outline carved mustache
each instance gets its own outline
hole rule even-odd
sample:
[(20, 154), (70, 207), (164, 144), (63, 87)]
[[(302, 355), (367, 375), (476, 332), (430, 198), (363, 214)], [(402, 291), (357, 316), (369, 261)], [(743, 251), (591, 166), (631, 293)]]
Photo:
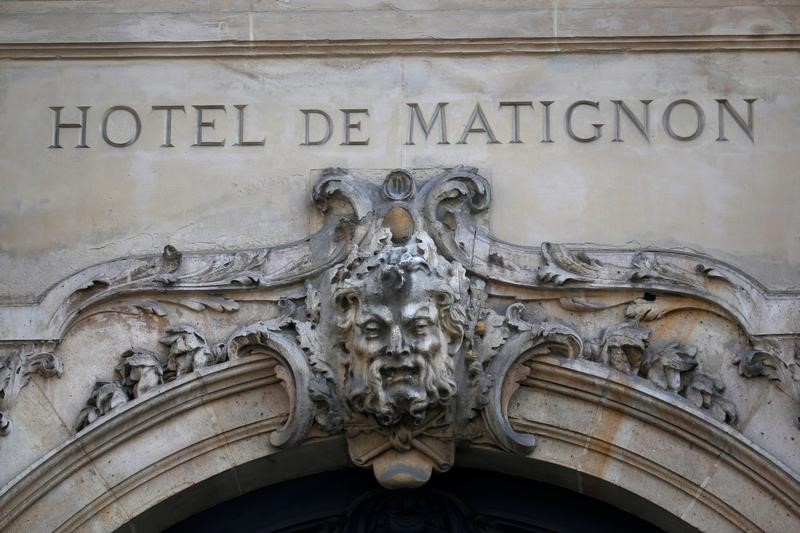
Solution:
[[(409, 415), (415, 424), (425, 419), (427, 408), (431, 405), (446, 401), (452, 397), (456, 390), (456, 384), (449, 366), (438, 368), (420, 354), (410, 354), (400, 359), (384, 356), (373, 359), (363, 373), (364, 379), (360, 386), (356, 380), (350, 383), (350, 402), (357, 411), (373, 413), (381, 425), (389, 426), (398, 423), (404, 415)], [(386, 393), (385, 386), (393, 387), (391, 393)], [(395, 384), (401, 387), (394, 389)]]
[[(421, 354), (412, 354), (399, 360), (382, 356), (371, 361), (363, 370), (363, 381), (354, 377), (348, 385), (348, 394), (351, 405), (357, 411), (372, 413), (381, 425), (388, 426), (396, 424), (406, 414), (410, 415), (415, 423), (424, 420), (425, 411), (431, 402), (428, 391), (424, 386), (426, 382), (431, 381), (429, 377), (436, 372), (431, 369), (428, 361)], [(393, 391), (388, 395), (384, 386), (398, 385), (407, 385)], [(438, 396), (434, 390), (434, 397)]]
[(427, 373), (424, 359), (420, 361), (421, 357), (413, 358), (405, 357), (400, 362), (393, 359), (388, 361), (382, 361), (376, 365), (376, 369), (380, 375), (382, 382), (390, 385), (401, 382), (410, 382), (422, 374)]

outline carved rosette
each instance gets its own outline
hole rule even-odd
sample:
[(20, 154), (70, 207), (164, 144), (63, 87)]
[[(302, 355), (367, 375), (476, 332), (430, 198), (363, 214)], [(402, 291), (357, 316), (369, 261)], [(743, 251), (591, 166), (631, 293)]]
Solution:
[[(312, 196), (320, 211), (348, 204), (352, 214), (329, 224), (302, 244), (292, 244), (280, 249), (226, 254), (201, 264), (170, 247), (129, 283), (158, 285), (159, 290), (123, 307), (126, 312), (149, 313), (165, 319), (170, 304), (199, 312), (236, 313), (240, 305), (228, 296), (172, 291), (227, 288), (241, 291), (303, 283), (305, 295), (294, 292), (280, 302), (278, 316), (239, 326), (232, 334), (208, 336), (187, 323), (166, 325), (156, 351), (138, 348), (122, 353), (113, 377), (98, 381), (76, 426), (79, 431), (129, 401), (141, 398), (201, 368), (243, 358), (264, 356), (276, 359), (275, 375), (291, 400), (286, 423), (269, 437), (272, 447), (300, 445), (309, 436), (344, 434), (353, 463), (372, 468), (379, 483), (391, 488), (420, 486), (436, 471), (447, 471), (454, 463), (456, 445), (477, 441), (513, 453), (530, 454), (536, 443), (534, 435), (517, 432), (510, 420), (511, 400), (539, 358), (581, 359), (613, 370), (643, 388), (667, 392), (688, 409), (698, 409), (722, 423), (737, 424), (736, 406), (726, 397), (723, 381), (704, 371), (702, 350), (677, 338), (667, 338), (644, 325), (679, 311), (707, 312), (726, 320), (737, 319), (711, 295), (704, 300), (694, 297), (701, 291), (732, 283), (730, 273), (695, 262), (675, 264), (654, 251), (628, 254), (628, 261), (607, 262), (588, 252), (546, 243), (538, 250), (517, 249), (486, 236), (483, 220), (492, 198), (489, 183), (472, 168), (458, 167), (428, 178), (403, 170), (390, 171), (382, 184), (359, 178), (344, 169), (330, 169), (320, 177)], [(799, 400), (796, 367), (775, 353), (779, 350), (750, 338), (747, 348), (731, 359), (743, 377), (766, 376)], [(566, 313), (552, 314), (545, 308), (499, 297), (495, 284), (564, 290), (570, 286), (616, 289), (648, 288), (637, 297), (551, 297)], [(591, 313), (605, 314), (603, 319), (583, 320)]]

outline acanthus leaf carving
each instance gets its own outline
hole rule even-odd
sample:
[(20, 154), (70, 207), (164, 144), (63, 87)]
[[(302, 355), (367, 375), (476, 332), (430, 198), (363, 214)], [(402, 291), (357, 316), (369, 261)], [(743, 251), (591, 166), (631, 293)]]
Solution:
[[(181, 253), (168, 244), (162, 256), (122, 259), (89, 268), (58, 286), (58, 301), (48, 302), (47, 308), (51, 310), (46, 327), (59, 337), (85, 317), (84, 310), (122, 295), (144, 293), (168, 294), (173, 291), (198, 293), (193, 303), (184, 298), (176, 298), (174, 302), (199, 308), (205, 306), (227, 312), (235, 311), (238, 304), (231, 302), (214, 301), (215, 296), (201, 297), (199, 293), (209, 291), (254, 289), (282, 285), (317, 275), (337, 262), (363, 235), (371, 217), (365, 216), (354, 222), (348, 218), (342, 218), (325, 226), (309, 238), (270, 248), (221, 253)], [(370, 185), (353, 180), (354, 193), (369, 196)], [(162, 316), (163, 308), (154, 305), (143, 305), (138, 310)], [(141, 302), (151, 304), (153, 298)]]
[(131, 399), (125, 387), (120, 383), (116, 381), (98, 381), (95, 385), (86, 406), (80, 412), (77, 420), (75, 426), (76, 431), (80, 431), (111, 411), (127, 402)]
[(323, 212), (327, 211), (331, 200), (338, 196), (348, 202), (352, 208), (356, 219), (360, 221), (366, 219), (373, 210), (373, 192), (371, 188), (364, 186), (363, 182), (354, 177), (347, 169), (337, 168), (328, 168), (323, 173), (321, 177), (315, 185), (312, 192), (312, 198), (319, 210)]
[(163, 318), (168, 317), (167, 304), (188, 309), (197, 312), (204, 312), (210, 310), (222, 313), (233, 313), (239, 310), (239, 303), (235, 300), (217, 296), (200, 294), (191, 296), (178, 297), (162, 296), (137, 300), (119, 305), (108, 306), (94, 312), (83, 314), (80, 319), (72, 323), (72, 327), (92, 317), (103, 314), (126, 314), (131, 315), (148, 314)]
[(571, 281), (591, 281), (601, 276), (603, 271), (603, 265), (600, 261), (593, 259), (583, 252), (571, 253), (564, 245), (549, 243), (543, 243), (541, 249), (545, 264), (538, 268), (537, 276), (540, 281), (558, 286), (563, 285)]
[(586, 344), (585, 355), (587, 359), (608, 365), (625, 374), (638, 374), (645, 357), (645, 352), (649, 343), (650, 330), (633, 323), (623, 323), (611, 326), (604, 331), (601, 338), (596, 342)]
[[(678, 393), (689, 385), (684, 382), (684, 376), (698, 365), (696, 358), (697, 348), (693, 346), (689, 346), (676, 342), (671, 342), (659, 350), (648, 353), (642, 372), (644, 376), (659, 387), (663, 389)], [(695, 403), (697, 407), (708, 407), (708, 402)]]
[(611, 301), (607, 298), (567, 297), (563, 297), (558, 299), (559, 306), (563, 309), (580, 313), (601, 311), (628, 304), (632, 304), (630, 297), (626, 295), (620, 300)]
[(282, 302), (283, 312), (276, 318), (259, 322), (241, 329), (230, 338), (227, 344), (228, 357), (233, 360), (258, 354), (264, 354), (277, 357), (280, 362), (275, 368), (277, 376), (286, 391), (290, 401), (290, 412), (285, 424), (270, 435), (270, 443), (276, 447), (292, 446), (303, 440), (310, 430), (314, 419), (314, 406), (309, 394), (311, 374), (304, 352), (296, 341), (296, 336), (287, 330), (293, 323), (292, 316), (297, 306), (292, 302), (287, 300)]
[[(131, 366), (126, 365), (127, 358), (138, 352), (149, 363), (145, 383), (152, 383), (149, 387), (137, 388), (137, 392), (141, 395), (145, 389), (150, 389), (161, 383), (164, 372), (160, 362), (154, 353), (138, 350), (128, 350), (121, 355), (121, 362), (114, 368), (114, 375), (112, 380), (97, 380), (87, 401), (77, 417), (74, 428), (76, 432), (79, 432), (134, 398), (133, 386), (137, 384), (140, 371), (139, 366), (131, 377)], [(155, 369), (153, 362), (157, 363), (158, 370)]]
[[(562, 245), (543, 243), (540, 254), (484, 238), (475, 221), (485, 213), (491, 198), (489, 183), (472, 168), (458, 166), (418, 185), (409, 172), (392, 170), (381, 188), (342, 169), (326, 170), (313, 190), (313, 200), (322, 211), (333, 211), (334, 199), (348, 203), (353, 213), (315, 234), (316, 243), (196, 258), (167, 249), (143, 285), (153, 294), (153, 284), (169, 284), (162, 292), (183, 292), (167, 301), (197, 311), (236, 312), (239, 303), (219, 295), (199, 296), (198, 290), (264, 290), (267, 285), (305, 287), (305, 301), (301, 306), (297, 292), (281, 302), (278, 316), (241, 327), (223, 344), (213, 345), (189, 324), (170, 325), (160, 342), (170, 348), (166, 363), (157, 365), (141, 350), (126, 354), (116, 382), (99, 382), (83, 418), (89, 423), (122, 403), (158, 386), (158, 368), (166, 382), (204, 366), (258, 355), (276, 357), (275, 375), (290, 397), (286, 423), (269, 438), (273, 446), (292, 446), (308, 436), (313, 426), (327, 434), (344, 433), (353, 463), (372, 468), (380, 483), (390, 487), (416, 486), (453, 465), (456, 442), (476, 439), (515, 453), (530, 453), (536, 442), (534, 435), (517, 432), (509, 421), (513, 395), (534, 370), (526, 362), (539, 356), (585, 359), (641, 380), (643, 390), (651, 386), (678, 396), (724, 423), (736, 423), (735, 405), (723, 396), (724, 384), (701, 371), (697, 348), (686, 344), (651, 340), (652, 329), (640, 325), (688, 308), (685, 302), (665, 293), (696, 294), (721, 280), (733, 286), (727, 273), (703, 263), (674, 263), (662, 252), (619, 253), (574, 250)], [(523, 303), (490, 299), (488, 284), (505, 275), (499, 282), (550, 291), (567, 286), (628, 290), (608, 301), (575, 291), (555, 303), (572, 313), (622, 314), (630, 320), (606, 326), (597, 339), (585, 340), (578, 327), (549, 316), (543, 307), (529, 310)], [(742, 355), (741, 375), (780, 375), (769, 358), (755, 353)], [(143, 311), (165, 317), (161, 293), (133, 304)], [(692, 309), (731, 318), (719, 304), (694, 299)]]
[(740, 351), (734, 361), (737, 366), (739, 374), (747, 378), (764, 377), (772, 381), (785, 381), (785, 375), (788, 365), (783, 360), (773, 353), (764, 349), (751, 348)]
[(155, 390), (162, 385), (201, 368), (221, 363), (227, 360), (227, 349), (225, 343), (211, 344), (193, 326), (186, 324), (177, 324), (166, 327), (164, 336), (159, 339), (159, 343), (169, 348), (165, 363), (155, 352), (140, 348), (125, 350), (120, 356), (120, 362), (115, 366), (112, 380), (97, 379), (86, 405), (80, 412), (75, 425), (75, 430), (80, 431), (128, 401), (142, 397)]
[(508, 418), (509, 402), (520, 381), (526, 377), (528, 371), (519, 367), (527, 360), (535, 356), (552, 355), (568, 358), (579, 357), (583, 349), (583, 343), (578, 333), (570, 327), (559, 323), (546, 321), (532, 321), (527, 319), (525, 308), (521, 303), (514, 303), (507, 307), (504, 321), (504, 325), (510, 332), (506, 340), (497, 352), (487, 370), (494, 379), (483, 413), (484, 420), (489, 431), (498, 445), (509, 452), (527, 454), (534, 448), (536, 440), (533, 435), (520, 433), (512, 428)]
[(321, 299), (319, 290), (309, 283), (305, 283), (306, 293), (305, 302), (306, 320), (294, 320), (293, 323), (297, 333), (297, 341), (305, 353), (311, 370), (311, 376), (309, 384), (309, 394), (316, 407), (315, 412), (315, 420), (324, 432), (331, 433), (341, 430), (343, 424), (341, 407), (339, 397), (336, 391), (336, 376), (333, 369), (326, 359), (324, 342), (319, 327)]
[(155, 353), (147, 350), (135, 348), (123, 352), (120, 363), (115, 368), (115, 373), (119, 378), (121, 385), (130, 391), (130, 396), (137, 399), (162, 383), (164, 373), (161, 362)]
[[(491, 188), (488, 181), (478, 173), (476, 168), (465, 166), (459, 166), (445, 171), (431, 179), (422, 186), (414, 206), (418, 219), (424, 219), (427, 230), (443, 256), (467, 265), (471, 254), (471, 246), (460, 238), (460, 229), (466, 230), (465, 239), (474, 238), (473, 218), (485, 212), (491, 203)], [(451, 234), (455, 234), (454, 240)]]
[(171, 376), (179, 377), (192, 371), (224, 361), (227, 354), (223, 345), (211, 346), (204, 337), (193, 326), (185, 324), (169, 326), (166, 330), (167, 335), (161, 338), (159, 342), (169, 347), (169, 353), (165, 371)]
[(689, 400), (695, 407), (705, 410), (719, 421), (733, 425), (737, 420), (735, 405), (723, 397), (724, 385), (718, 380), (698, 371), (697, 348), (677, 342), (671, 342), (658, 346), (651, 346), (650, 342), (651, 330), (634, 322), (625, 322), (607, 327), (596, 341), (587, 343), (583, 355), (585, 359), (607, 365), (624, 374), (643, 377), (659, 388), (679, 395)]
[(64, 366), (60, 357), (53, 352), (56, 346), (56, 341), (40, 341), (18, 345), (5, 346), (5, 353), (0, 356), (0, 435), (6, 435), (11, 431), (12, 423), (9, 412), (15, 403), (21, 391), (30, 381), (33, 375), (37, 374), (45, 378), (59, 377), (63, 374)]
[(153, 299), (145, 299), (131, 304), (131, 307), (135, 310), (155, 315), (161, 317), (167, 317), (167, 311), (164, 307), (161, 302)]
[(167, 312), (163, 304), (170, 304), (178, 307), (182, 307), (197, 312), (202, 312), (210, 310), (222, 313), (230, 313), (238, 311), (240, 306), (236, 300), (228, 298), (211, 295), (196, 294), (198, 295), (178, 297), (160, 297), (136, 301), (124, 309), (132, 307), (162, 317), (167, 316)]
[(219, 312), (234, 312), (239, 310), (239, 303), (232, 299), (214, 296), (200, 295), (188, 298), (176, 299), (171, 303), (199, 312), (209, 309)]
[(737, 419), (736, 409), (734, 404), (721, 396), (725, 388), (723, 384), (717, 380), (707, 375), (700, 373), (693, 373), (685, 389), (685, 395), (697, 408), (706, 409), (715, 418), (721, 422), (727, 423), (732, 425), (736, 423)]
[(703, 287), (707, 278), (708, 272), (699, 264), (692, 270), (686, 270), (666, 262), (660, 261), (656, 254), (639, 251), (633, 256), (629, 270), (626, 274), (631, 282), (647, 281), (651, 280), (672, 282), (678, 284)]
[(487, 181), (477, 173), (477, 168), (464, 166), (459, 166), (445, 172), (436, 178), (431, 180), (426, 184), (421, 192), (425, 202), (426, 215), (429, 221), (438, 220), (448, 224), (446, 213), (457, 215), (464, 212), (475, 213), (487, 210), (491, 202), (491, 189)]
[[(793, 400), (800, 402), (800, 344), (797, 344), (790, 349), (786, 347), (782, 350), (778, 343), (764, 340), (751, 338), (747, 348), (739, 352), (733, 362), (737, 367), (739, 374), (746, 378), (766, 378)], [(783, 351), (792, 351), (792, 359), (788, 363), (779, 355)], [(795, 417), (795, 425), (800, 428), (800, 417)]]
[(332, 433), (342, 429), (342, 416), (340, 403), (335, 388), (336, 377), (333, 368), (325, 361), (323, 342), (319, 337), (319, 331), (314, 323), (306, 321), (298, 321), (295, 325), (300, 346), (305, 350), (312, 375), (309, 385), (309, 393), (311, 398), (317, 405), (315, 419), (324, 432)]
[(487, 369), (498, 351), (508, 339), (510, 331), (505, 322), (505, 318), (492, 310), (485, 310), (473, 330), (472, 342), (473, 348), (466, 353), (467, 370), (471, 386), (468, 406), (468, 418), (477, 415), (485, 406), (489, 400), (488, 396), (489, 390), (494, 383), (493, 377), (487, 373)]
[(241, 329), (229, 339), (227, 343), (227, 354), (230, 359), (236, 359), (248, 355), (247, 350), (250, 348), (256, 348), (263, 347), (269, 338), (273, 333), (279, 333), (286, 327), (292, 323), (292, 316), (296, 308), (296, 304), (290, 300), (282, 298), (279, 302), (280, 313), (276, 317), (258, 322), (245, 327)]
[(693, 288), (704, 291), (708, 279), (716, 279), (731, 284), (729, 278), (715, 269), (706, 267), (701, 263), (696, 263), (690, 268), (661, 259), (656, 251), (637, 251), (630, 257), (630, 264), (624, 265), (604, 262), (582, 250), (571, 250), (567, 245), (544, 242), (541, 246), (543, 264), (537, 270), (537, 279), (545, 284), (560, 286), (573, 282), (607, 285), (628, 284), (635, 286), (639, 284), (656, 283)]
[[(179, 283), (183, 287), (233, 284), (242, 283), (242, 279), (250, 274), (258, 278), (258, 274), (251, 274), (263, 268), (271, 253), (271, 249), (262, 249), (258, 250), (245, 251), (219, 255), (199, 264), (198, 268), (183, 272), (170, 272), (165, 279), (166, 283), (157, 278), (156, 283), (168, 284)], [(254, 283), (259, 283), (257, 278)]]

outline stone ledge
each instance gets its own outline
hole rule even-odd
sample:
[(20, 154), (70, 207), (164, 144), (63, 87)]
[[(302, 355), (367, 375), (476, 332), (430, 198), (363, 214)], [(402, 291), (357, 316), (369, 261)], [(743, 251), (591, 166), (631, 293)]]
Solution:
[(322, 8), (300, 9), (267, 9), (242, 5), (232, 8), (185, 9), (173, 6), (159, 7), (144, 3), (128, 6), (128, 12), (117, 12), (118, 4), (114, 2), (49, 2), (47, 10), (15, 4), (5, 8), (0, 25), (0, 34), (6, 42), (97, 42), (226, 41), (291, 40), (307, 38), (311, 30), (318, 39), (496, 38), (511, 37), (520, 38), (543, 37), (685, 35), (778, 35), (796, 33), (800, 27), (800, 6), (727, 5), (723, 6), (669, 5), (613, 4), (606, 6), (560, 5), (520, 6), (509, 9), (498, 9), (485, 5), (447, 6), (427, 10), (422, 7), (371, 9), (337, 3)]
[(104, 59), (133, 60), (140, 59), (225, 58), (303, 58), (332, 56), (342, 57), (524, 55), (592, 53), (738, 52), (753, 51), (800, 51), (800, 35), (785, 35), (674, 36), (640, 37), (578, 37), (558, 38), (554, 37), (457, 39), (397, 39), (254, 41), (138, 42), (100, 43), (0, 43), (0, 59), (23, 60), (81, 60)]

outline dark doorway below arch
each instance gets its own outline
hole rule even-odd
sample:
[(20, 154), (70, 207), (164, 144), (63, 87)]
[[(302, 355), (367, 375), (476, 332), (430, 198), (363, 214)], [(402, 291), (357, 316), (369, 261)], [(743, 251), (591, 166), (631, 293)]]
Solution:
[(459, 469), (434, 477), (428, 485), (419, 489), (391, 491), (379, 487), (369, 470), (349, 469), (313, 475), (268, 486), (201, 512), (167, 529), (168, 533), (228, 532), (245, 533), (457, 533), (577, 532), (628, 531), (642, 532), (662, 531), (656, 527), (617, 508), (584, 495), (545, 483), (487, 471)]

